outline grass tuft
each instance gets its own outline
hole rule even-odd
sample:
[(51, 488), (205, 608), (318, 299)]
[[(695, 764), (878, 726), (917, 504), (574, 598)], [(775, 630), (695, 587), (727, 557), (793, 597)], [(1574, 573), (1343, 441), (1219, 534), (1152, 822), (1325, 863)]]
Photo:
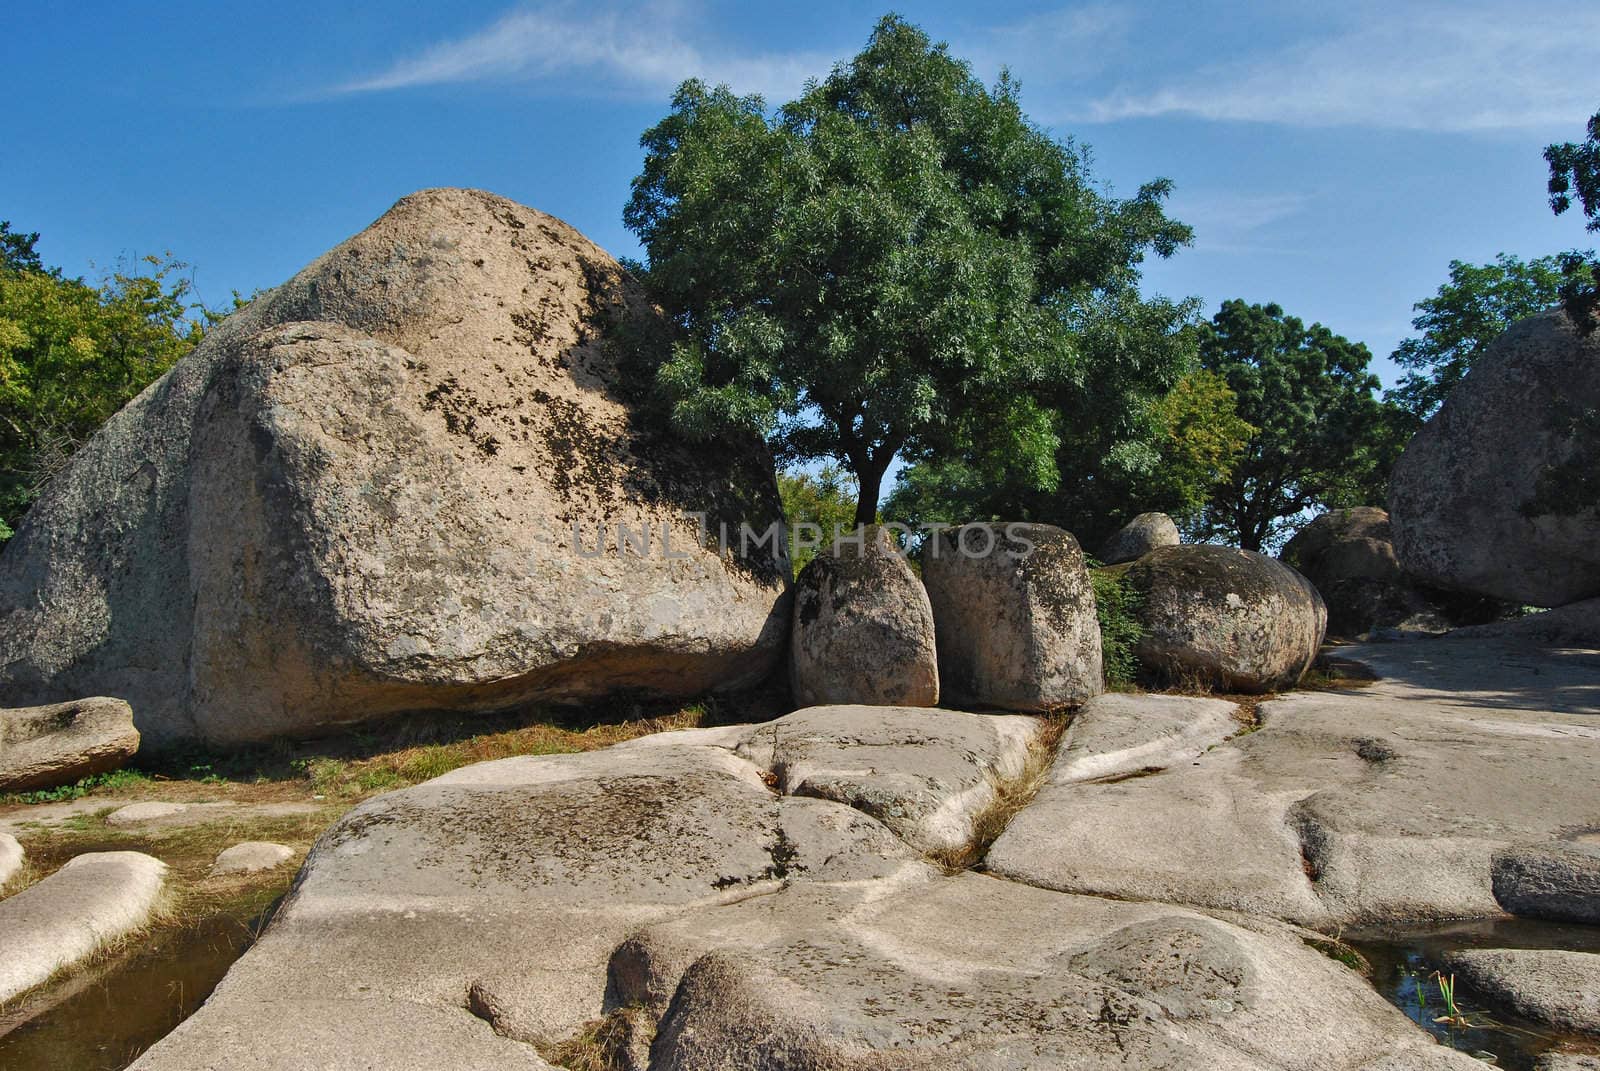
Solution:
[(971, 837), (966, 845), (929, 854), (929, 859), (951, 874), (973, 868), (980, 863), (993, 843), (1002, 834), (1016, 814), (1029, 804), (1044, 785), (1061, 739), (1070, 720), (1067, 714), (1057, 714), (1046, 718), (1040, 731), (1031, 741), (1022, 772), (1014, 779), (1002, 779), (991, 771), (985, 771), (994, 792), (991, 802), (974, 816)]

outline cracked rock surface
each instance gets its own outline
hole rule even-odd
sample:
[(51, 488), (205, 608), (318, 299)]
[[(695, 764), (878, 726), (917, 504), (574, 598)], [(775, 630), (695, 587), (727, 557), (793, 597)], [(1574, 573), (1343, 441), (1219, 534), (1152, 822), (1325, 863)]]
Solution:
[(1502, 641), (1425, 640), (1341, 650), (1383, 677), (1369, 688), (1297, 693), (1261, 705), (1261, 729), (1238, 736), (1199, 757), (1132, 780), (1049, 786), (1008, 828), (987, 857), (993, 872), (1057, 890), (1239, 910), (1325, 928), (1402, 920), (1502, 915), (1491, 880), (1495, 853), (1600, 828), (1600, 651), (1545, 651)]
[(1239, 735), (1231, 704), (1163, 696), (1105, 696), (1068, 733), (1052, 773), (976, 870), (951, 873), (925, 856), (953, 826), (928, 817), (975, 814), (1025, 770), (1042, 722), (930, 709), (812, 707), (768, 724), (674, 732), (588, 755), (528, 757), (481, 764), (363, 804), (322, 837), (279, 916), (202, 1009), (134, 1065), (140, 1070), (360, 1067), (543, 1068), (557, 1045), (584, 1033), (614, 1038), (614, 1065), (662, 1071), (1185, 1068), (1382, 1071), (1479, 1067), (1470, 1057), (1437, 1045), (1350, 969), (1316, 950), (1295, 923), (1495, 911), (1489, 863), (1498, 848), (1539, 843), (1600, 819), (1592, 779), (1600, 765), (1600, 657), (1591, 652), (1541, 653), (1457, 643), (1411, 643), (1356, 652), (1387, 677), (1370, 689), (1299, 695), (1265, 704), (1263, 728)]

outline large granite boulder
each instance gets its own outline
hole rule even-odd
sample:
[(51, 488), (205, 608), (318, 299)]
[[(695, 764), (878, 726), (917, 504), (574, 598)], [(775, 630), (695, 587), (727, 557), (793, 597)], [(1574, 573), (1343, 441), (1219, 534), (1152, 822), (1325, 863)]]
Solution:
[(921, 556), (922, 573), (934, 614), (941, 683), (948, 701), (1033, 712), (1079, 704), (1103, 689), (1101, 637), (1094, 593), (1082, 551), (1073, 535), (1047, 524), (972, 524), (938, 532), (928, 539)]
[(1407, 571), (1426, 583), (1535, 606), (1556, 606), (1600, 595), (1600, 509), (1590, 506), (1567, 515), (1528, 512), (1540, 478), (1550, 467), (1573, 460), (1584, 447), (1573, 433), (1574, 420), (1600, 405), (1600, 332), (1582, 338), (1564, 313), (1556, 309), (1516, 323), (1477, 358), (1471, 370), (1408, 446), (1393, 472), (1389, 503), (1398, 558)]
[(118, 698), (96, 697), (30, 708), (0, 709), (0, 792), (18, 792), (70, 784), (82, 778), (119, 768), (136, 753), (141, 743), (130, 706)]
[(1324, 637), (1328, 612), (1315, 588), (1295, 570), (1260, 554), (1221, 546), (1197, 545), (1156, 549), (1128, 568), (1125, 582), (1141, 596), (1135, 612), (1143, 629), (1135, 654), (1146, 670), (1175, 683), (1195, 682), (1231, 691), (1260, 693), (1294, 686), (1313, 662)]
[(790, 682), (796, 707), (837, 704), (900, 706), (931, 706), (939, 702), (940, 690), (933, 615), (924, 586), (911, 569), (888, 527), (873, 525), (840, 537), (825, 547), (804, 567), (795, 583), (791, 639)]
[(1306, 577), (1317, 589), (1328, 609), (1328, 634), (1352, 639), (1379, 629), (1440, 633), (1460, 625), (1479, 624), (1494, 620), (1504, 608), (1496, 600), (1432, 588), (1415, 581), (1403, 571), (1394, 548), (1391, 520), (1387, 511), (1374, 507), (1356, 507), (1333, 510), (1316, 517), (1291, 538), (1280, 555), (1281, 560)]
[[(561, 221), (479, 190), (424, 190), (215, 328), (199, 347), (106, 424), (48, 490), (0, 556), (0, 689), (26, 703), (100, 692), (126, 697), (150, 742), (198, 737), (221, 744), (299, 733), (403, 710), (500, 708), (532, 701), (576, 701), (621, 690), (678, 696), (755, 681), (770, 671), (784, 643), (786, 560), (777, 540), (757, 546), (737, 538), (743, 520), (760, 533), (781, 517), (770, 462), (757, 442), (688, 445), (668, 435), (641, 395), (641, 365), (660, 333), (659, 314), (612, 258)], [(704, 546), (696, 513), (734, 533), (729, 555)]]
[(1106, 540), (1100, 551), (1100, 559), (1103, 564), (1110, 565), (1133, 561), (1159, 547), (1179, 545), (1181, 541), (1177, 526), (1169, 515), (1159, 512), (1146, 512), (1136, 516)]

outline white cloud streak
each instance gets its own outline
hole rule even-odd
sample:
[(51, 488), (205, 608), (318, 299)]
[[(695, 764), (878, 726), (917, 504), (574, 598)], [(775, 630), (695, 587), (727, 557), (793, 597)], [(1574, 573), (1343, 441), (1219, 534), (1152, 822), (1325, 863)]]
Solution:
[(1544, 6), (1500, 4), (1357, 7), (1338, 24), (1322, 26), (1316, 35), (1271, 52), (1198, 68), (1159, 84), (1118, 89), (1074, 110), (1076, 118), (1100, 122), (1166, 116), (1318, 126), (1349, 125), (1443, 131), (1483, 131), (1571, 126), (1592, 112), (1600, 97), (1600, 65), (1594, 60), (1594, 42), (1600, 39), (1600, 7), (1582, 5)]
[(739, 93), (759, 93), (774, 101), (797, 92), (807, 78), (827, 72), (834, 57), (809, 52), (733, 55), (697, 46), (684, 36), (682, 10), (660, 4), (635, 10), (601, 10), (551, 5), (515, 9), (483, 30), (434, 45), (374, 75), (349, 81), (332, 89), (335, 94), (369, 93), (477, 81), (544, 81), (581, 94), (627, 92), (657, 95), (691, 76), (730, 85)]

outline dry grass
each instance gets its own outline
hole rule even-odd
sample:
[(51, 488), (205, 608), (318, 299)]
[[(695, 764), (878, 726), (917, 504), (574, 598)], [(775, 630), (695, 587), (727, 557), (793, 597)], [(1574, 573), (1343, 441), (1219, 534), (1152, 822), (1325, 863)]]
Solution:
[(989, 848), (1021, 810), (1030, 803), (1044, 785), (1063, 734), (1070, 723), (1070, 714), (1060, 713), (1045, 718), (1041, 730), (1030, 742), (1023, 769), (1017, 777), (1005, 780), (990, 770), (985, 772), (994, 793), (991, 802), (974, 816), (971, 839), (960, 848), (931, 853), (930, 859), (951, 874), (970, 869), (982, 861)]
[(577, 1035), (560, 1043), (541, 1048), (541, 1056), (548, 1062), (567, 1071), (626, 1071), (639, 1065), (629, 1055), (630, 1051), (642, 1049), (647, 1052), (654, 1029), (652, 1017), (642, 1008), (624, 1007), (613, 1011), (603, 1018), (586, 1024)]

